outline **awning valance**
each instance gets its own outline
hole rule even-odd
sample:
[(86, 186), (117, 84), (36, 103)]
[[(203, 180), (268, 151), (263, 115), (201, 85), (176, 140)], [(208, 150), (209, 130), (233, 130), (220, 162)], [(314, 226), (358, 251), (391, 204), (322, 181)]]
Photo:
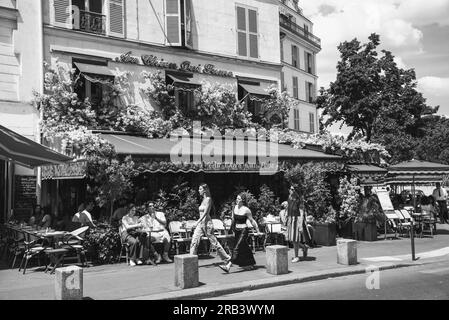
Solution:
[(426, 185), (435, 184), (436, 182), (440, 182), (440, 183), (446, 178), (442, 175), (416, 175), (415, 177), (408, 175), (398, 175), (391, 177), (387, 178), (387, 182), (388, 184), (392, 184), (401, 185), (399, 184), (407, 185), (411, 185), (414, 183), (420, 185)]
[(371, 175), (384, 175), (387, 173), (387, 169), (386, 169), (373, 165), (360, 164), (358, 165), (348, 165), (348, 170), (352, 172)]
[(394, 165), (389, 167), (388, 170), (389, 175), (399, 175), (397, 174), (406, 175), (428, 175), (449, 174), (449, 165), (438, 163), (416, 160), (411, 160)]
[(4, 160), (10, 161), (29, 168), (33, 168), (39, 166), (51, 164), (58, 164), (72, 160), (71, 158), (50, 149), (15, 132), (0, 125), (0, 158)]
[(107, 85), (111, 85), (113, 83), (115, 75), (107, 66), (95, 65), (90, 64), (86, 64), (75, 62), (75, 65), (84, 77), (87, 80), (93, 83), (99, 83)]

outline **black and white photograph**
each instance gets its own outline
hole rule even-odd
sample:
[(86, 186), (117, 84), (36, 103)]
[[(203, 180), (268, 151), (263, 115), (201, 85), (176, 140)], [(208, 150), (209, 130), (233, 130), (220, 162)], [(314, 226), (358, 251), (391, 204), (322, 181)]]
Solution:
[(165, 319), (276, 319), (285, 318), (296, 301), (334, 301), (449, 300), (449, 0), (0, 0), (0, 301), (145, 301), (165, 314)]

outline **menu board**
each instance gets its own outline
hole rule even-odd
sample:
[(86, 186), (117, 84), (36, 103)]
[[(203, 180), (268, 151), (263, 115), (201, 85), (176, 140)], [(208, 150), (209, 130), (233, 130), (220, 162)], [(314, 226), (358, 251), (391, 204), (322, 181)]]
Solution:
[(36, 186), (37, 180), (36, 176), (15, 176), (15, 181), (14, 204), (14, 214), (15, 218), (19, 220), (24, 219), (26, 220), (30, 215), (36, 202)]
[(383, 211), (387, 211), (394, 210), (394, 209), (393, 205), (389, 196), (389, 192), (385, 190), (377, 190), (376, 192), (376, 196), (377, 195)]

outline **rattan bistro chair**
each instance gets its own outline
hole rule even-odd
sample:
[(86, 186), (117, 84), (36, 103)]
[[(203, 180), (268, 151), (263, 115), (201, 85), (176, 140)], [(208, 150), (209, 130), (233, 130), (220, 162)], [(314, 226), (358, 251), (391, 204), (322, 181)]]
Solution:
[(186, 248), (190, 243), (192, 239), (188, 234), (187, 230), (183, 228), (183, 226), (182, 222), (178, 221), (171, 221), (169, 224), (169, 231), (171, 236), (172, 242), (172, 243), (175, 247), (176, 253), (178, 256), (180, 253), (180, 247), (182, 244)]

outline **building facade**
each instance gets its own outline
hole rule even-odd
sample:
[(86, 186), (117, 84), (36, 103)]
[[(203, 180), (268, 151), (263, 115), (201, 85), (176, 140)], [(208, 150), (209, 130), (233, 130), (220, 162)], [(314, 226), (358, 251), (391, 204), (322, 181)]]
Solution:
[(318, 115), (315, 103), (317, 88), (316, 57), (321, 49), (321, 40), (313, 34), (313, 23), (303, 15), (302, 9), (298, 5), (298, 0), (281, 0), (279, 9), (280, 19), (280, 39), (282, 70), (280, 79), (282, 90), (286, 90), (291, 96), (298, 100), (298, 104), (291, 108), (289, 118), (289, 127), (294, 130), (310, 134), (318, 133)]

